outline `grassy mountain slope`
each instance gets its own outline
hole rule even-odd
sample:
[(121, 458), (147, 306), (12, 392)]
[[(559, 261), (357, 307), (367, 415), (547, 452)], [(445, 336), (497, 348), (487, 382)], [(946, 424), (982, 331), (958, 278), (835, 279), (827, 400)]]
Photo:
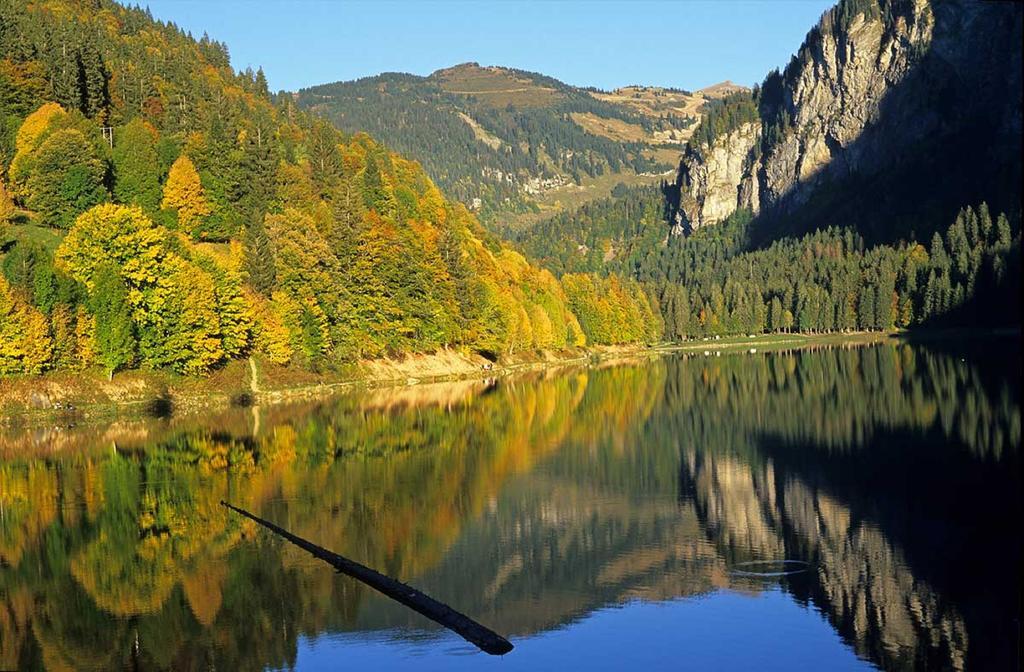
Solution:
[(618, 182), (651, 183), (676, 163), (679, 148), (697, 122), (705, 102), (736, 86), (727, 83), (699, 93), (650, 87), (631, 87), (610, 92), (580, 89), (536, 73), (469, 63), (437, 71), (427, 77), (390, 73), (348, 82), (337, 82), (301, 90), (295, 95), (300, 107), (317, 111), (347, 132), (364, 130), (384, 139), (399, 151), (418, 160), (447, 194), (467, 204), (497, 229), (518, 228), (537, 219), (539, 214), (608, 194)]

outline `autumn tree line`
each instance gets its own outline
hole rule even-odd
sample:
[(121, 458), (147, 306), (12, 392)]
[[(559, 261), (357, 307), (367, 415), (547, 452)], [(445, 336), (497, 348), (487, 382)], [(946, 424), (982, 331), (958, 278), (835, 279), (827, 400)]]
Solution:
[(592, 279), (593, 291), (613, 290), (598, 298), (586, 295), (586, 284), (564, 284), (486, 232), (464, 207), (446, 199), (417, 164), (390, 152), (365, 134), (347, 135), (296, 108), (288, 97), (270, 98), (262, 72), (233, 72), (222, 44), (192, 37), (142, 11), (103, 1), (88, 5), (59, 1), (42, 5), (19, 2), (0, 5), (0, 348), (0, 374), (98, 367), (110, 372), (129, 367), (165, 368), (188, 374), (204, 374), (234, 358), (258, 354), (275, 362), (318, 369), (366, 358), (460, 346), (493, 356), (529, 350), (557, 350), (597, 343), (643, 342), (661, 337), (637, 319), (652, 313), (648, 295), (635, 282)]

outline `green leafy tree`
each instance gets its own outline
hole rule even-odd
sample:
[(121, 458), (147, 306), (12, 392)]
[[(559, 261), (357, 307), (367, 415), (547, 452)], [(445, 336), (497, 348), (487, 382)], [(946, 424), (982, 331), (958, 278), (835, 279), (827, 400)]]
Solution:
[(137, 346), (131, 307), (128, 301), (128, 291), (117, 269), (108, 264), (103, 264), (95, 273), (93, 290), (90, 300), (90, 306), (95, 319), (95, 327), (94, 344), (96, 357), (108, 372), (108, 379), (117, 370), (129, 365), (134, 361)]
[(106, 200), (108, 196), (104, 184), (105, 167), (96, 155), (94, 147), (81, 132), (75, 129), (57, 130), (46, 139), (38, 149), (32, 172), (27, 185), (28, 193), (27, 206), (36, 212), (45, 224), (61, 228), (68, 228), (80, 213)]

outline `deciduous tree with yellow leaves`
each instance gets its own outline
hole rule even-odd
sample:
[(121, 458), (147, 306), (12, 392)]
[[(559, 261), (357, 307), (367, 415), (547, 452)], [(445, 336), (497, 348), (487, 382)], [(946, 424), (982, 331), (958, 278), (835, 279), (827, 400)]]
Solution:
[(15, 213), (15, 208), (13, 200), (8, 192), (2, 179), (0, 179), (0, 239), (4, 238)]
[[(155, 367), (170, 367), (188, 374), (203, 374), (228, 357), (242, 355), (250, 341), (249, 311), (242, 294), (238, 260), (225, 264), (200, 253), (185, 239), (152, 222), (140, 208), (107, 204), (96, 207), (80, 216), (56, 253), (57, 266), (83, 284), (95, 298), (97, 291), (97, 273), (112, 265), (123, 282), (134, 328), (138, 338), (138, 352), (142, 362)], [(122, 365), (127, 356), (120, 353), (107, 363), (109, 370)], [(105, 357), (105, 338), (99, 324), (97, 338), (101, 358)], [(118, 353), (126, 352), (121, 334), (114, 334)]]
[(193, 163), (187, 155), (182, 154), (171, 166), (164, 188), (161, 208), (176, 211), (179, 228), (190, 235), (194, 234), (201, 224), (204, 217), (210, 214), (212, 210), (207, 201), (200, 177)]
[(14, 374), (19, 373), (38, 374), (49, 366), (52, 354), (52, 341), (45, 316), (39, 311), (16, 296), (4, 277), (0, 274), (0, 374)]

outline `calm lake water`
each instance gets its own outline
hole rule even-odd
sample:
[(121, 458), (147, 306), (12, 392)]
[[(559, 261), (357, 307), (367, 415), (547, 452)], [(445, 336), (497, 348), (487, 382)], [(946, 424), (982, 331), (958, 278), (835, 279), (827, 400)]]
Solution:
[[(783, 669), (1008, 670), (1016, 668), (1021, 558), (1019, 357), (1016, 340), (988, 340), (973, 347), (937, 342), (707, 357), (682, 355), (503, 379), (361, 393), (311, 405), (233, 410), (215, 418), (124, 421), (97, 428), (52, 428), (0, 433), (0, 669), (357, 670)], [(323, 546), (400, 578), (509, 637), (516, 649), (496, 659), (217, 505), (223, 497)]]

